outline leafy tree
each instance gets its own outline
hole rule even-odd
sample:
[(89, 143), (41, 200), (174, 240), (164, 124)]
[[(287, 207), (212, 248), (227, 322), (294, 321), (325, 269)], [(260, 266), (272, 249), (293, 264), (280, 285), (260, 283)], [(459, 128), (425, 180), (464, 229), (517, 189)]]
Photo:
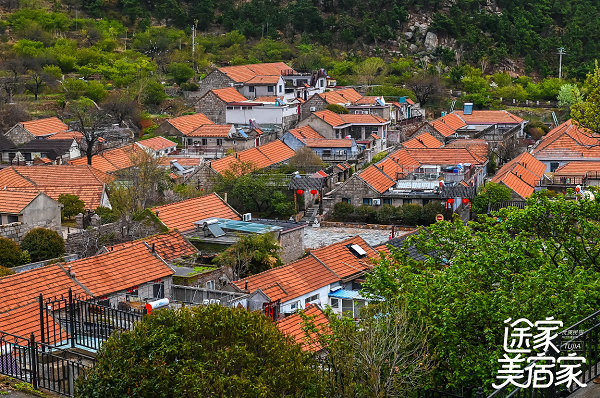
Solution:
[(168, 67), (168, 71), (178, 85), (180, 85), (186, 82), (194, 76), (194, 70), (188, 65), (184, 63), (171, 63)]
[(600, 112), (597, 111), (600, 109), (600, 68), (596, 60), (594, 70), (588, 74), (584, 86), (585, 97), (583, 101), (574, 103), (571, 107), (571, 115), (574, 121), (577, 125), (588, 129), (597, 134), (600, 133)]
[(571, 84), (563, 84), (560, 88), (557, 98), (559, 107), (569, 108), (575, 104), (581, 101), (581, 93), (577, 85)]
[(141, 100), (143, 104), (148, 105), (156, 105), (160, 104), (163, 100), (167, 98), (164, 88), (161, 83), (155, 80), (149, 80), (142, 89), (141, 94)]
[(399, 250), (391, 249), (391, 254), (380, 261), (364, 284), (366, 291), (388, 300), (399, 299), (406, 301), (410, 318), (421, 320), (429, 333), (432, 358), (437, 365), (433, 375), (437, 385), (470, 386), (490, 386), (498, 366), (497, 359), (504, 355), (503, 342), (504, 319), (515, 317), (540, 320), (550, 316), (562, 321), (566, 327), (596, 311), (600, 301), (598, 270), (600, 248), (596, 243), (600, 225), (600, 201), (574, 201), (559, 195), (551, 200), (541, 193), (536, 193), (528, 200), (526, 209), (503, 209), (489, 217), (484, 215), (465, 226), (460, 220), (432, 224), (427, 230), (407, 239), (405, 248), (414, 247), (426, 257), (422, 263), (411, 257), (406, 249)]
[(161, 310), (144, 317), (133, 330), (114, 334), (102, 346), (98, 354), (96, 364), (85, 377), (78, 378), (75, 397), (173, 397), (196, 396), (277, 397), (317, 397), (321, 395), (319, 377), (309, 356), (296, 344), (280, 333), (274, 323), (259, 312), (213, 306), (186, 307), (175, 310)]
[(341, 105), (337, 104), (328, 104), (326, 108), (326, 109), (339, 114), (347, 114), (349, 113), (348, 109)]
[(232, 270), (235, 279), (239, 279), (251, 275), (262, 272), (282, 264), (280, 256), (281, 248), (274, 234), (270, 233), (260, 234), (238, 235), (238, 240), (214, 259), (214, 262), (220, 265), (228, 267)]
[(59, 203), (63, 206), (61, 210), (63, 220), (64, 219), (71, 219), (80, 213), (84, 213), (85, 209), (85, 203), (77, 195), (69, 194), (60, 194), (58, 200)]
[(63, 256), (65, 252), (65, 243), (63, 238), (54, 230), (43, 228), (34, 228), (25, 235), (20, 245), (22, 249), (27, 251), (31, 257), (31, 261), (35, 262), (45, 260), (56, 258)]
[(403, 224), (408, 225), (417, 225), (420, 223), (422, 216), (422, 207), (416, 204), (405, 204), (401, 207), (397, 207)]
[(502, 202), (511, 200), (512, 196), (512, 190), (504, 185), (492, 182), (487, 182), (485, 185), (480, 187), (478, 193), (472, 201), (471, 208), (472, 212), (479, 214), (484, 214), (488, 212), (489, 207)]
[(295, 155), (291, 157), (289, 161), (289, 165), (293, 168), (300, 171), (311, 172), (315, 172), (326, 165), (324, 163), (320, 158), (311, 148), (303, 147), (296, 151)]
[(357, 65), (356, 72), (359, 77), (359, 81), (367, 85), (372, 85), (378, 77), (383, 76), (387, 73), (387, 67), (385, 62), (381, 58), (375, 57), (371, 57), (364, 60), (364, 61)]
[(24, 264), (31, 262), (27, 251), (22, 251), (18, 244), (12, 240), (4, 237), (0, 237), (0, 266), (10, 268)]

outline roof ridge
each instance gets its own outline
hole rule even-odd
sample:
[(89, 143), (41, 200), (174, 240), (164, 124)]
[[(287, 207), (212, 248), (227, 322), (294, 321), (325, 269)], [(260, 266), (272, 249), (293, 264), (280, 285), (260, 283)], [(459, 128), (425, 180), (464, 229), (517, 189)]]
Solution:
[(36, 188), (38, 188), (38, 184), (36, 183), (32, 180), (20, 173), (15, 167), (16, 166), (10, 166), (12, 170), (24, 179), (32, 184)]
[(342, 279), (339, 275), (330, 268), (314, 254), (313, 253), (311, 250), (309, 253), (309, 257), (310, 256), (313, 258), (320, 264), (328, 270), (336, 277), (340, 279)]
[(70, 271), (68, 271), (64, 268), (63, 263), (56, 263), (56, 265), (64, 272), (66, 276), (72, 280), (79, 286), (87, 293), (91, 296), (95, 298), (96, 296), (81, 282), (76, 278), (76, 275), (72, 275)]

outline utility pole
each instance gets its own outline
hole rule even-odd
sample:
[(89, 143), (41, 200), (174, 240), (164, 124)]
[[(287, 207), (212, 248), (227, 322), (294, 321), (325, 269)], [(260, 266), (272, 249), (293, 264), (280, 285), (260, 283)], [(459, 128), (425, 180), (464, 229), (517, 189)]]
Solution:
[(196, 71), (196, 67), (195, 50), (195, 43), (196, 27), (198, 22), (197, 18), (195, 21), (194, 19), (194, 24), (192, 27), (192, 51), (193, 65), (194, 71)]
[(561, 79), (562, 77), (562, 56), (566, 54), (565, 49), (564, 47), (560, 47), (559, 49), (558, 47), (559, 61), (559, 73), (558, 78)]

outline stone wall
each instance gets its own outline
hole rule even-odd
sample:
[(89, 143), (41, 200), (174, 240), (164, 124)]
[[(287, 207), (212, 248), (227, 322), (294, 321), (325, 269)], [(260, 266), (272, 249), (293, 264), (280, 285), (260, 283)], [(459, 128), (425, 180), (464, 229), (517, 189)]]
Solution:
[(202, 80), (200, 81), (198, 93), (200, 97), (205, 95), (208, 92), (213, 89), (217, 89), (222, 88), (231, 87), (234, 82), (226, 75), (218, 70), (215, 70), (208, 75)]
[(34, 138), (33, 134), (29, 133), (24, 127), (19, 124), (17, 124), (7, 131), (4, 135), (16, 145), (21, 145), (26, 143), (30, 141)]
[(282, 234), (280, 235), (279, 242), (283, 249), (281, 255), (282, 262), (285, 264), (289, 263), (303, 256), (305, 252), (304, 237), (304, 228), (299, 228)]
[(303, 120), (310, 116), (312, 112), (310, 109), (312, 108), (316, 109), (313, 111), (318, 111), (326, 109), (327, 103), (326, 101), (322, 99), (319, 95), (315, 94), (304, 103), (301, 105), (300, 114), (300, 120)]
[(12, 223), (8, 224), (0, 225), (0, 237), (8, 238), (9, 239), (16, 241), (18, 244), (23, 237), (30, 229), (30, 227), (20, 222), (15, 222), (17, 223)]
[(214, 184), (213, 182), (217, 175), (217, 173), (212, 169), (210, 167), (209, 162), (198, 167), (197, 171), (193, 173), (185, 183), (192, 184), (198, 188), (203, 188), (207, 192), (211, 192)]
[(226, 104), (216, 95), (212, 92), (209, 91), (198, 100), (195, 105), (195, 111), (203, 114), (211, 120), (216, 124), (226, 124)]
[(372, 188), (355, 174), (339, 187), (326, 195), (323, 203), (324, 211), (328, 213), (332, 211), (335, 204), (342, 201), (342, 198), (350, 198), (350, 203), (354, 206), (359, 206), (363, 204), (363, 198), (377, 198), (381, 197), (381, 194)]

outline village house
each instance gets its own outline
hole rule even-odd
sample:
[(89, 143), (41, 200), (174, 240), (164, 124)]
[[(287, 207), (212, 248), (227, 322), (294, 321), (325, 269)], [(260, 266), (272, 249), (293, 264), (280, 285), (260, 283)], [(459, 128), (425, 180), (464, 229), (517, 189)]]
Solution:
[(226, 124), (227, 105), (230, 103), (241, 102), (248, 100), (233, 87), (225, 87), (227, 88), (214, 89), (210, 90), (198, 99), (195, 105), (196, 111), (203, 114), (216, 124)]
[(543, 180), (542, 184), (549, 189), (563, 191), (567, 188), (573, 188), (580, 184), (582, 187), (595, 186), (600, 186), (600, 161), (595, 161), (586, 160), (582, 161), (574, 161), (566, 163), (555, 170), (552, 176), (551, 182)]
[(411, 99), (407, 97), (400, 97), (398, 101), (391, 102), (391, 111), (390, 118), (393, 124), (403, 124), (409, 122), (415, 122), (423, 119), (424, 111)]
[(16, 164), (31, 164), (36, 158), (43, 160), (47, 164), (62, 164), (66, 163), (70, 160), (80, 157), (81, 153), (78, 142), (72, 138), (64, 139), (35, 139), (27, 142), (19, 146), (12, 146), (2, 149), (0, 153), (0, 160), (7, 163)]
[[(141, 149), (137, 144), (131, 144), (125, 146), (103, 150), (92, 156), (92, 166), (93, 168), (112, 175), (118, 175), (119, 172), (131, 168), (134, 164), (134, 160), (136, 155)], [(69, 164), (82, 166), (89, 164), (86, 156), (69, 161)]]
[(25, 192), (43, 192), (56, 201), (62, 193), (76, 195), (84, 202), (86, 209), (93, 210), (100, 206), (111, 208), (105, 185), (111, 182), (114, 178), (101, 171), (86, 165), (50, 165), (46, 166), (12, 166), (0, 170), (0, 188)]
[(68, 126), (56, 117), (51, 117), (30, 121), (17, 123), (17, 124), (4, 133), (4, 136), (18, 146), (35, 139), (45, 139), (56, 133), (63, 132), (68, 130)]
[[(335, 314), (349, 313), (352, 317), (356, 317), (361, 307), (367, 304), (368, 300), (360, 294), (365, 273), (369, 272), (373, 266), (371, 260), (378, 257), (378, 252), (369, 246), (359, 235), (318, 249), (310, 250), (306, 257), (285, 265), (232, 282), (239, 290), (251, 294), (259, 291), (266, 304), (275, 304), (280, 316), (290, 315), (313, 304), (331, 307)], [(250, 298), (243, 298), (239, 303), (249, 309), (253, 304)]]
[(529, 152), (524, 152), (506, 164), (499, 170), (491, 181), (497, 183), (502, 184), (511, 189), (513, 194), (513, 199), (523, 201), (529, 197), (535, 190), (540, 190), (540, 186), (543, 179), (546, 166), (534, 157)]
[(276, 140), (264, 145), (239, 152), (229, 155), (217, 160), (212, 160), (203, 164), (188, 178), (187, 182), (197, 187), (206, 191), (211, 191), (215, 178), (219, 175), (228, 171), (236, 173), (249, 173), (256, 170), (276, 167), (289, 161), (296, 153), (292, 149), (280, 140)]
[(293, 104), (288, 104), (283, 97), (267, 96), (261, 96), (251, 100), (228, 103), (226, 107), (226, 122), (238, 126), (244, 126), (256, 124), (262, 127), (264, 126), (279, 127), (283, 132), (295, 124), (298, 120), (298, 106)]
[(350, 178), (330, 192), (323, 198), (324, 208), (330, 211), (336, 203), (343, 202), (358, 205), (378, 206), (387, 205), (399, 206), (410, 203), (424, 205), (431, 201), (443, 201), (449, 198), (455, 199), (452, 207), (455, 211), (460, 205), (462, 198), (472, 198), (478, 186), (483, 183), (486, 175), (487, 151), (477, 151), (466, 148), (443, 147), (439, 148), (403, 148), (387, 156), (382, 160), (354, 174)]
[[(295, 342), (302, 346), (302, 350), (313, 353), (320, 353), (324, 348), (318, 340), (318, 336), (317, 331), (321, 333), (329, 331), (329, 320), (319, 305), (315, 304), (309, 304), (305, 309), (280, 320), (276, 324), (277, 327), (284, 335), (292, 337)], [(305, 319), (310, 319), (312, 324), (317, 329), (307, 331)]]
[(351, 160), (356, 160), (359, 150), (356, 142), (353, 138), (335, 139), (327, 139), (317, 132), (310, 126), (304, 126), (304, 127), (293, 129), (284, 134), (282, 141), (295, 151), (303, 147), (311, 148), (324, 162), (331, 162)]
[[(30, 230), (36, 227), (41, 227), (61, 231), (61, 204), (44, 193), (14, 191), (4, 190), (0, 190), (0, 236), (18, 241)], [(15, 223), (20, 223), (18, 227), (13, 225), (13, 229), (7, 225)]]
[(174, 142), (161, 136), (157, 136), (149, 139), (138, 141), (136, 143), (139, 147), (145, 150), (153, 156), (156, 157), (160, 157), (165, 156), (175, 151), (178, 145)]
[[(66, 263), (57, 263), (0, 278), (0, 298), (3, 302), (3, 310), (0, 316), (0, 330), (17, 335), (24, 336), (34, 335), (38, 341), (59, 345), (67, 343), (67, 334), (64, 329), (67, 325), (53, 321), (52, 307), (40, 306), (39, 299), (40, 295), (46, 298), (68, 297), (70, 289), (76, 296), (99, 300), (99, 304), (112, 305), (132, 305), (139, 303), (140, 308), (145, 301), (149, 301), (164, 297), (170, 297), (173, 271), (156, 252), (152, 252), (152, 248), (140, 241), (132, 245), (87, 258)], [(40, 335), (42, 330), (40, 319), (45, 319), (52, 328), (45, 336)]]
[(302, 74), (297, 72), (283, 62), (275, 63), (268, 63), (221, 67), (207, 75), (200, 83), (199, 96), (204, 96), (209, 90), (233, 87), (242, 94), (245, 98), (252, 99), (263, 96), (282, 96), (287, 100), (298, 98), (306, 99), (315, 92), (321, 92), (325, 90), (327, 75), (322, 69), (310, 74)]
[(303, 103), (301, 105), (301, 111), (300, 120), (303, 120), (309, 116), (314, 112), (325, 110), (327, 106), (332, 104), (344, 106), (345, 107), (353, 103), (362, 99), (362, 95), (352, 88), (345, 88), (341, 89), (338, 89), (315, 94), (309, 98)]

